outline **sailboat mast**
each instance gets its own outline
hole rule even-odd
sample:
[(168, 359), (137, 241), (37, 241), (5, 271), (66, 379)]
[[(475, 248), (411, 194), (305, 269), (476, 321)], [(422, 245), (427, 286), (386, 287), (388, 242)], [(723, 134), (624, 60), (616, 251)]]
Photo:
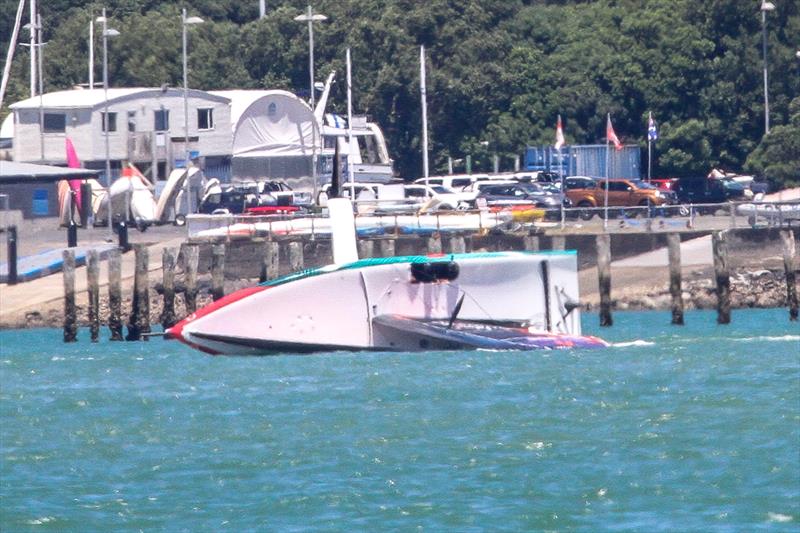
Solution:
[(10, 75), (10, 71), (19, 31), (25, 0), (20, 0), (16, 15), (15, 23), (8, 49), (6, 62), (3, 69), (2, 82), (0, 85), (0, 108), (2, 105), (6, 89)]
[(346, 75), (347, 91), (347, 105), (348, 119), (347, 123), (348, 127), (348, 149), (347, 153), (348, 169), (348, 178), (351, 184), (354, 183), (353, 160), (352, 125), (352, 95), (351, 72), (351, 61), (350, 48), (347, 48), (346, 53), (346, 67), (347, 71)]
[(36, 93), (37, 63), (36, 58), (37, 53), (36, 44), (36, 38), (37, 34), (36, 29), (36, 21), (37, 17), (36, 6), (36, 0), (30, 0), (29, 8), (30, 28), (30, 96), (34, 97)]
[(425, 179), (426, 186), (429, 185), (428, 180), (429, 176), (428, 153), (428, 138), (426, 92), (425, 53), (424, 44), (420, 48), (420, 86), (422, 110), (422, 135), (423, 175)]

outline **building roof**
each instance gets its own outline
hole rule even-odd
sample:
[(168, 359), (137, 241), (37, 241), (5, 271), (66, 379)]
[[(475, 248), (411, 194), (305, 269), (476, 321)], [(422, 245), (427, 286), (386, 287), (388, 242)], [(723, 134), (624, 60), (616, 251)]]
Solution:
[(8, 161), (0, 161), (0, 184), (24, 183), (33, 182), (52, 182), (64, 179), (82, 179), (95, 178), (99, 175), (100, 171), (77, 168), (71, 168), (25, 163)]
[[(37, 109), (41, 107), (51, 109), (71, 109), (94, 108), (104, 105), (106, 101), (106, 94), (102, 88), (84, 89), (79, 88), (52, 92), (22, 100), (9, 106), (12, 110), (25, 109)], [(183, 90), (176, 88), (108, 88), (108, 102), (112, 104), (116, 101), (137, 98), (150, 98), (162, 95), (173, 96), (183, 96)], [(228, 98), (208, 92), (191, 89), (187, 92), (193, 97), (199, 97), (226, 103), (228, 102)]]
[(240, 118), (250, 106), (262, 97), (281, 95), (297, 101), (307, 105), (304, 101), (291, 92), (283, 90), (218, 90), (216, 91), (209, 91), (211, 94), (228, 99), (231, 106), (231, 121), (232, 129), (235, 131)]

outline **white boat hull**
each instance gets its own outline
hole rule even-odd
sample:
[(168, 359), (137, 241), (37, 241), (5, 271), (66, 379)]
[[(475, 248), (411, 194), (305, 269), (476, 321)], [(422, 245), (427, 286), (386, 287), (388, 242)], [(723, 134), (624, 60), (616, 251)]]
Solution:
[[(456, 320), (487, 324), (511, 324), (552, 335), (580, 336), (580, 320), (578, 308), (577, 260), (574, 252), (536, 254), (521, 252), (427, 256), (365, 260), (341, 266), (331, 266), (304, 272), (233, 293), (188, 317), (168, 331), (169, 336), (211, 354), (238, 354), (307, 353), (325, 350), (396, 350), (429, 349), (431, 336), (398, 335), (393, 323), (380, 318), (396, 316), (420, 322)], [(419, 268), (447, 274), (430, 281), (419, 281), (411, 271)]]

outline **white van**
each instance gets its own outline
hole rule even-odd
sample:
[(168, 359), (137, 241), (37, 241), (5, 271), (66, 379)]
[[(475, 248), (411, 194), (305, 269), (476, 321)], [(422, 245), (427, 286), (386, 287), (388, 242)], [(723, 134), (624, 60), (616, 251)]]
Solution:
[(460, 191), (471, 184), (476, 181), (489, 179), (489, 174), (455, 174), (453, 175), (430, 176), (429, 178), (420, 178), (414, 181), (414, 183), (419, 184), (439, 185), (455, 191)]

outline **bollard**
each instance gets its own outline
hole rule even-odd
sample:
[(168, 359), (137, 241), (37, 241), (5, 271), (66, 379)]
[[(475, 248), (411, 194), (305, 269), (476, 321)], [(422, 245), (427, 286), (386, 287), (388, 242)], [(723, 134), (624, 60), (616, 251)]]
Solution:
[(199, 249), (197, 245), (192, 245), (186, 244), (183, 248), (185, 287), (184, 298), (186, 311), (186, 316), (196, 311), (197, 301), (197, 275), (199, 259)]
[(127, 225), (125, 221), (121, 221), (117, 226), (118, 230), (118, 247), (124, 252), (130, 251), (131, 247), (129, 242), (128, 229)]
[(77, 342), (77, 333), (75, 291), (75, 255), (73, 250), (63, 250), (63, 271), (64, 293), (64, 313), (63, 336), (64, 342)]
[(465, 236), (456, 234), (451, 236), (450, 241), (450, 253), (455, 254), (461, 254), (465, 253), (466, 249)]
[(122, 330), (121, 287), (121, 251), (118, 249), (113, 249), (109, 251), (108, 260), (108, 271), (109, 283), (108, 287), (109, 295), (109, 311), (108, 324), (111, 334), (110, 341), (119, 341), (123, 340)]
[(359, 239), (357, 245), (358, 243), (358, 252), (359, 258), (369, 258), (374, 257), (374, 247), (375, 241), (370, 239)]
[(261, 270), (259, 278), (260, 282), (262, 283), (268, 280), (277, 278), (279, 275), (279, 252), (280, 248), (278, 243), (273, 241), (265, 241), (264, 253), (261, 259)]
[(162, 252), (162, 275), (163, 297), (163, 305), (160, 321), (165, 331), (176, 323), (175, 310), (175, 289), (174, 285), (175, 269), (175, 257), (174, 250), (170, 248), (164, 248)]
[(798, 296), (796, 286), (795, 264), (796, 256), (796, 247), (794, 233), (792, 229), (779, 231), (783, 244), (783, 257), (787, 290), (787, 303), (789, 307), (790, 321), (798, 321)]
[(7, 243), (8, 263), (7, 284), (12, 285), (16, 284), (18, 280), (18, 262), (17, 249), (18, 241), (17, 226), (9, 226), (7, 229)]
[(224, 273), (225, 251), (225, 244), (216, 244), (212, 246), (212, 261), (211, 265), (212, 287), (212, 297), (214, 301), (221, 299), (224, 295)]
[(730, 297), (730, 276), (728, 260), (727, 239), (727, 232), (723, 231), (714, 231), (712, 234), (712, 249), (715, 275), (717, 298), (717, 310), (718, 314), (717, 319), (717, 324), (729, 324), (731, 320)]
[(441, 235), (437, 232), (430, 236), (427, 242), (427, 254), (442, 254), (442, 248)]
[(669, 275), (670, 277), (669, 288), (671, 296), (671, 308), (672, 316), (671, 323), (674, 325), (684, 325), (684, 309), (682, 295), (681, 260), (680, 239), (680, 235), (676, 233), (669, 233), (667, 238), (669, 265)]
[(614, 325), (611, 313), (611, 274), (610, 270), (611, 254), (610, 244), (611, 240), (610, 235), (606, 233), (598, 235), (596, 239), (598, 276), (600, 299), (600, 326), (606, 327)]
[(142, 334), (150, 333), (149, 320), (149, 281), (148, 277), (149, 267), (149, 256), (147, 246), (138, 244), (134, 246), (135, 260), (134, 289), (133, 288), (132, 307), (128, 327), (127, 341), (135, 341), (142, 340)]
[(288, 245), (289, 268), (290, 272), (296, 272), (301, 270), (304, 268), (303, 245), (301, 241), (291, 241)]
[(396, 248), (396, 238), (387, 238), (380, 240), (379, 246), (380, 256), (383, 257), (394, 257)]
[(566, 240), (566, 237), (562, 235), (556, 235), (551, 237), (551, 249), (555, 251), (564, 251), (566, 246), (565, 244)]
[(540, 241), (538, 235), (527, 235), (523, 237), (523, 246), (525, 251), (539, 251), (540, 247)]
[(67, 247), (72, 248), (77, 247), (78, 237), (78, 231), (77, 233), (78, 226), (71, 218), (67, 228)]
[(80, 187), (81, 195), (80, 226), (85, 229), (89, 226), (89, 222), (92, 212), (92, 191), (91, 184), (86, 181), (82, 182)]
[(100, 325), (99, 314), (99, 255), (96, 249), (92, 249), (87, 251), (87, 271), (88, 313), (88, 317), (90, 329), (90, 336), (91, 342), (98, 343)]

